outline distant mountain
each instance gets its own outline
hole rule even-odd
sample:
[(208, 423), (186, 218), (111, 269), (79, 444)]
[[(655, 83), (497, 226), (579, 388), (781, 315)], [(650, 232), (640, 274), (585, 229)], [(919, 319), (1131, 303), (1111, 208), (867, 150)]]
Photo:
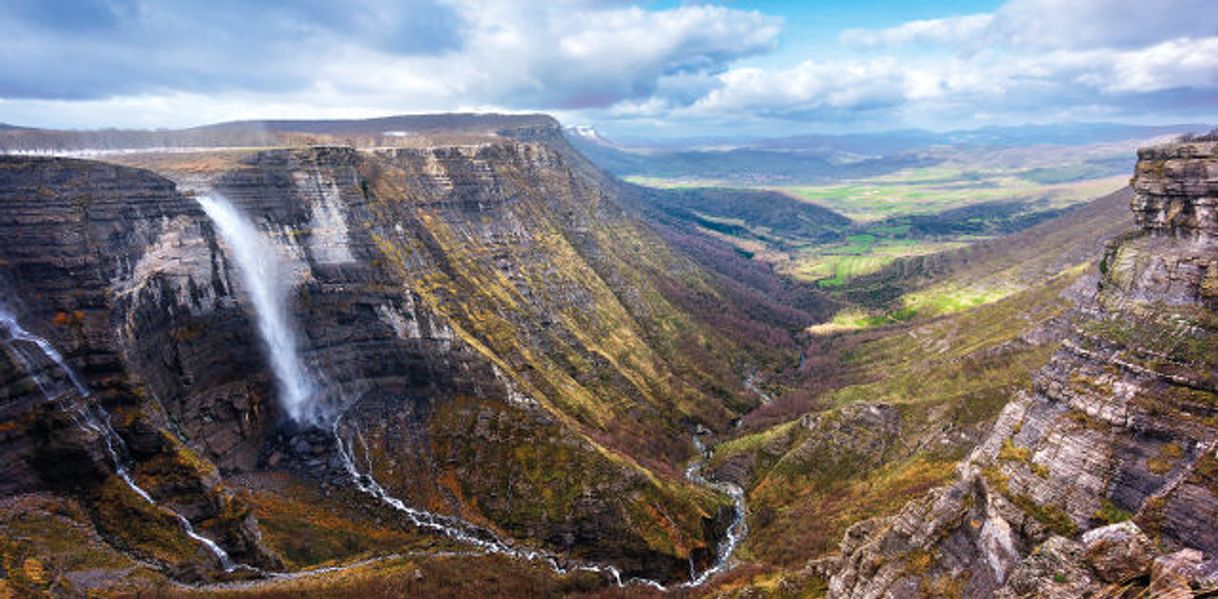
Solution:
[(0, 127), (0, 153), (52, 153), (195, 147), (253, 147), (330, 144), (357, 145), (402, 145), (405, 139), (420, 137), (435, 138), (440, 142), (456, 140), (462, 137), (492, 135), (511, 130), (527, 138), (527, 131), (543, 131), (552, 136), (559, 124), (550, 116), (537, 114), (465, 114), (403, 115), (371, 119), (306, 121), (300, 120), (258, 120), (226, 122), (184, 129), (141, 130), (137, 129), (65, 130), (26, 128), (7, 125)]
[(876, 157), (864, 157), (828, 149), (823, 151), (772, 149), (746, 147), (723, 150), (654, 151), (638, 151), (590, 140), (585, 136), (567, 134), (571, 144), (598, 166), (618, 176), (631, 176), (728, 182), (735, 184), (766, 185), (820, 182), (846, 177), (876, 176), (905, 168), (932, 165), (940, 161), (936, 158), (910, 153)]
[[(975, 130), (942, 132), (913, 129), (871, 133), (832, 135), (811, 134), (751, 141), (733, 144), (708, 144), (703, 140), (689, 140), (686, 146), (670, 141), (655, 145), (623, 146), (608, 140), (590, 126), (566, 129), (570, 142), (597, 165), (617, 175), (668, 179), (730, 182), (734, 184), (782, 185), (816, 183), (837, 179), (874, 176), (906, 168), (933, 165), (953, 156), (952, 151), (968, 152), (973, 148), (1018, 148), (1044, 145), (1083, 146), (1207, 131), (1211, 127), (1199, 124), (1155, 125), (1130, 125), (1111, 123), (1079, 123), (1073, 124), (989, 127)], [(1096, 177), (1128, 170), (1127, 160), (1116, 164), (1098, 164), (1091, 170)], [(1041, 183), (1068, 175), (1056, 172), (1033, 172), (1028, 175)], [(1079, 173), (1069, 173), (1068, 178), (1077, 178)]]

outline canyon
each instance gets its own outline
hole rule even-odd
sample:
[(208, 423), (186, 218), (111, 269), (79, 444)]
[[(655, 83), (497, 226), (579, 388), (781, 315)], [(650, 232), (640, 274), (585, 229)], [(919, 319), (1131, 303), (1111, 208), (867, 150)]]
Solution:
[[(774, 194), (647, 189), (616, 180), (571, 147), (556, 120), (541, 115), (432, 115), (358, 121), (269, 121), (156, 133), (0, 131), (0, 266), (0, 596), (153, 593), (166, 596), (428, 595), (478, 596), (1123, 596), (1211, 592), (1218, 583), (1214, 349), (1218, 292), (1214, 202), (1218, 195), (1218, 142), (1205, 136), (1140, 149), (1132, 188), (967, 248), (902, 260), (831, 292), (780, 276), (716, 237), (699, 202), (736, 210), (738, 201), (768, 202), (800, 220), (799, 236), (837, 236), (851, 220)], [(811, 330), (845, 308), (870, 308), (931, 288), (966, 284), (1010, 287), (1001, 301), (848, 333)]]

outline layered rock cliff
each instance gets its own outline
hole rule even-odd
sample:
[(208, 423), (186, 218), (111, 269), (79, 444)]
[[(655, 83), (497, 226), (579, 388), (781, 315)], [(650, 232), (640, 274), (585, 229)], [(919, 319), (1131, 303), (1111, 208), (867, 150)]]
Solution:
[(1218, 544), (1212, 519), (1218, 511), (1218, 419), (1218, 383), (1215, 379), (1218, 333), (1214, 290), (1218, 287), (1218, 246), (1214, 206), (1218, 193), (1218, 143), (1195, 140), (1142, 149), (1133, 183), (1137, 230), (1113, 241), (1103, 259), (1098, 289), (1060, 350), (1035, 377), (1031, 391), (1017, 395), (1002, 412), (988, 437), (960, 466), (957, 480), (908, 505), (894, 517), (861, 522), (847, 531), (839, 557), (820, 561), (818, 568), (831, 578), (830, 595), (845, 597), (969, 596), (1068, 596), (1145, 591), (1155, 596), (1186, 596), (1213, 588)]
[[(5, 308), (40, 335), (50, 339), (92, 391), (85, 397), (71, 385), (39, 386), (38, 379), (66, 381), (71, 375), (26, 341), (10, 339), (5, 345), (4, 437), (0, 444), (6, 466), (5, 491), (11, 493), (51, 489), (79, 497), (88, 505), (99, 530), (117, 546), (190, 577), (202, 576), (208, 562), (165, 510), (153, 508), (127, 490), (116, 474), (106, 446), (109, 441), (96, 427), (82, 426), (82, 414), (96, 404), (107, 413), (136, 462), (132, 475), (157, 502), (188, 518), (245, 563), (274, 568), (278, 561), (257, 542), (257, 524), (247, 507), (223, 485), (215, 468), (173, 432), (171, 420), (156, 399), (152, 380), (173, 366), (164, 352), (139, 353), (128, 336), (153, 329), (142, 315), (151, 306), (168, 306), (170, 281), (149, 275), (144, 265), (184, 235), (206, 250), (217, 251), (213, 240), (198, 227), (200, 214), (193, 201), (178, 194), (169, 181), (146, 172), (82, 160), (0, 158), (0, 221), (4, 242), (0, 246)], [(214, 280), (203, 277), (180, 289), (187, 312), (218, 293)], [(229, 319), (241, 320), (240, 311), (232, 310), (216, 318), (217, 327), (225, 331)], [(245, 359), (258, 355), (251, 339)]]
[[(462, 518), (500, 536), (578, 560), (612, 564), (626, 574), (674, 581), (707, 567), (730, 517), (728, 498), (684, 480), (680, 466), (694, 451), (689, 439), (697, 423), (719, 429), (760, 400), (742, 381), (764, 361), (794, 358), (773, 350), (753, 357), (698, 315), (697, 304), (731, 307), (706, 273), (620, 210), (613, 187), (563, 146), (555, 123), (542, 119), (505, 135), (463, 134), (462, 143), (378, 150), (331, 146), (124, 157), (160, 172), (64, 158), (0, 157), (0, 274), (5, 304), (30, 329), (57, 346), (90, 391), (45, 402), (32, 378), (68, 376), (12, 343), (6, 346), (0, 407), (1, 492), (19, 501), (0, 509), (0, 524), (66, 501), (73, 525), (94, 527), (103, 542), (180, 580), (222, 576), (165, 516), (127, 497), (100, 443), (70, 417), (76, 405), (102, 408), (130, 451), (132, 476), (158, 504), (181, 514), (241, 563), (271, 570), (357, 554), (363, 543), (333, 553), (302, 551), (285, 531), (315, 509), (366, 509), (378, 523), (396, 521), (392, 511), (354, 492), (327, 429), (285, 426), (245, 285), (229, 248), (194, 199), (201, 194), (222, 194), (274, 244), (290, 312), (299, 324), (303, 361), (320, 383), (324, 413), (383, 487), (408, 505)], [(288, 515), (259, 494), (270, 472), (314, 490)], [(76, 565), (43, 560), (44, 581), (67, 581)], [(34, 548), (0, 545), (6, 565)]]

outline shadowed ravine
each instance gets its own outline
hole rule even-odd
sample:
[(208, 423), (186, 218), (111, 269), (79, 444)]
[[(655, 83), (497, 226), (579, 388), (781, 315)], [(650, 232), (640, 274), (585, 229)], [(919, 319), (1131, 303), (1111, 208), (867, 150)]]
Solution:
[(235, 563), (224, 549), (212, 540), (197, 533), (190, 521), (179, 513), (157, 503), (148, 492), (136, 483), (130, 473), (130, 458), (124, 441), (111, 426), (109, 414), (91, 399), (90, 391), (54, 346), (45, 339), (22, 328), (14, 316), (5, 310), (0, 310), (0, 327), (6, 331), (5, 342), (24, 366), (48, 402), (53, 402), (61, 398), (64, 390), (54, 390), (50, 383), (42, 378), (30, 364), (28, 359), (16, 344), (20, 342), (32, 344), (48, 359), (52, 361), (70, 382), (86, 405), (76, 404), (71, 414), (77, 425), (98, 435), (103, 444), (117, 474), (129, 490), (157, 509), (167, 511), (177, 520), (184, 534), (207, 549), (227, 573), (245, 567)]
[[(357, 425), (347, 423), (341, 415), (330, 417), (317, 410), (316, 403), (329, 392), (312, 381), (327, 379), (324, 372), (311, 376), (299, 356), (295, 330), (284, 300), (280, 267), (272, 244), (222, 196), (207, 193), (197, 199), (230, 249), (235, 265), (252, 301), (260, 336), (267, 351), (268, 362), (279, 386), (279, 401), (286, 415), (301, 429), (316, 427), (329, 428), (335, 439), (335, 446), (347, 475), (357, 489), (405, 516), (415, 527), (432, 531), (486, 552), (543, 563), (559, 574), (577, 571), (595, 572), (604, 575), (620, 586), (639, 584), (662, 590), (670, 588), (659, 581), (645, 578), (623, 579), (621, 570), (614, 565), (578, 562), (541, 549), (523, 548), (465, 520), (412, 507), (388, 492), (372, 475), (371, 455)], [(743, 490), (733, 484), (708, 480), (700, 472), (709, 453), (696, 433), (693, 439), (699, 454), (685, 472), (689, 481), (729, 495), (733, 501), (735, 514), (724, 539), (716, 550), (716, 560), (702, 573), (694, 572), (691, 562), (690, 580), (672, 588), (699, 586), (728, 568), (729, 560), (747, 531), (744, 521), (745, 503)], [(359, 461), (367, 462), (366, 471), (360, 471)], [(342, 401), (342, 405), (350, 407), (354, 401)]]
[[(640, 577), (623, 579), (619, 568), (609, 564), (584, 563), (567, 560), (558, 554), (538, 549), (521, 548), (499, 538), (491, 532), (459, 518), (441, 515), (411, 507), (387, 492), (372, 475), (371, 455), (360, 431), (355, 425), (345, 427), (341, 416), (334, 421), (333, 430), (337, 448), (347, 473), (357, 488), (404, 515), (417, 527), (434, 531), (457, 541), (472, 545), (487, 552), (545, 564), (560, 575), (577, 571), (595, 572), (608, 576), (619, 586), (638, 584), (662, 590), (697, 587), (704, 584), (714, 576), (729, 569), (731, 556), (747, 534), (745, 493), (739, 486), (731, 483), (707, 479), (702, 474), (702, 468), (712, 452), (705, 448), (698, 433), (692, 437), (699, 454), (685, 471), (689, 481), (728, 495), (732, 498), (734, 507), (733, 519), (716, 551), (716, 560), (700, 574), (694, 571), (691, 564), (690, 581), (673, 585), (666, 585), (656, 580)], [(368, 472), (361, 472), (356, 464), (361, 458), (368, 463)], [(363, 448), (362, 456), (357, 455), (356, 447)]]

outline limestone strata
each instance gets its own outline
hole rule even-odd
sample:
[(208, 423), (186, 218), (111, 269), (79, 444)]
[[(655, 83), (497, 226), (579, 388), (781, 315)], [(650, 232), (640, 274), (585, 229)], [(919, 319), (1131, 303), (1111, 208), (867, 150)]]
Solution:
[[(276, 246), (291, 313), (300, 328), (303, 359), (325, 389), (324, 407), (362, 437), (361, 457), (385, 487), (410, 505), (465, 518), (509, 538), (589, 561), (613, 563), (630, 575), (677, 581), (708, 565), (731, 512), (727, 499), (683, 481), (680, 465), (693, 451), (683, 431), (696, 421), (720, 428), (758, 400), (741, 383), (746, 356), (737, 344), (693, 318), (678, 300), (691, 297), (716, 306), (723, 300), (704, 274), (625, 213), (615, 202), (616, 190), (565, 147), (552, 121), (533, 119), (510, 135), (483, 135), (472, 143), (376, 150), (329, 146), (155, 158), (165, 177), (141, 169), (59, 158), (0, 158), (0, 271), (28, 326), (59, 346), (109, 412), (133, 454), (135, 477), (159, 500), (171, 505), (242, 562), (278, 568), (273, 549), (260, 543), (255, 515), (224, 483), (225, 477), (268, 471), (284, 472), (326, 490), (350, 486), (324, 430), (298, 431), (282, 422), (238, 268), (192, 195), (222, 193)], [(41, 362), (27, 368), (10, 355), (0, 371), (0, 450), (6, 493), (51, 488), (54, 480), (74, 480), (73, 492), (100, 513), (98, 528), (140, 556), (161, 557), (124, 540), (112, 471), (91, 439), (32, 396), (32, 374), (50, 370)], [(193, 556), (182, 554), (166, 570), (184, 579), (207, 575), (183, 572)], [(80, 465), (83, 475), (56, 470), (57, 461)]]
[[(6, 432), (0, 452), (17, 475), (9, 480), (8, 491), (58, 489), (104, 505), (116, 482), (112, 463), (97, 433), (81, 427), (79, 411), (95, 401), (111, 414), (113, 425), (123, 436), (135, 461), (133, 474), (154, 497), (197, 523), (207, 522), (206, 533), (223, 540), (240, 561), (271, 566), (277, 562), (258, 545), (255, 520), (222, 484), (210, 464), (198, 462), (180, 437), (174, 434), (161, 404), (154, 399), (156, 381), (172, 374), (175, 354), (143, 348), (131, 340), (148, 340), (164, 333), (159, 324), (175, 318), (194, 318), (213, 309), (215, 298), (227, 292), (213, 269), (216, 247), (195, 203), (177, 193), (172, 183), (149, 172), (99, 163), (66, 159), (4, 157), (0, 159), (0, 255), (5, 303), (28, 328), (51, 341), (93, 390), (89, 398), (78, 396), (61, 370), (34, 352), (9, 350), (5, 372), (17, 379), (6, 386), (2, 402)], [(155, 526), (162, 516), (138, 511), (120, 516), (103, 509), (95, 511), (99, 527), (138, 553), (144, 552), (140, 529)], [(33, 359), (34, 376), (57, 380), (50, 403), (29, 380), (28, 360)], [(144, 553), (148, 558), (185, 564), (194, 559), (193, 547), (188, 554)], [(154, 272), (157, 261), (173, 264), (168, 273)]]
[[(986, 439), (960, 467), (957, 482), (907, 506), (894, 517), (857, 524), (842, 543), (840, 559), (825, 564), (832, 595), (842, 597), (904, 597), (946, 588), (965, 596), (1078, 596), (1096, 592), (1109, 582), (1149, 584), (1151, 594), (1189, 593), (1206, 585), (1200, 564), (1218, 556), (1218, 538), (1211, 520), (1218, 507), (1218, 397), (1214, 371), (1218, 347), (1218, 318), (1213, 290), (1218, 280), (1218, 248), (1214, 240), (1218, 163), (1213, 142), (1186, 142), (1140, 150), (1134, 185), (1138, 230), (1115, 241), (1103, 259), (1101, 282), (1092, 307), (1047, 366), (1035, 376), (1032, 391), (1012, 399)], [(919, 571), (909, 566), (917, 555), (930, 555), (930, 569)], [(1181, 553), (1155, 558), (1151, 540), (1164, 551)], [(1130, 518), (1127, 529), (1100, 528)]]

